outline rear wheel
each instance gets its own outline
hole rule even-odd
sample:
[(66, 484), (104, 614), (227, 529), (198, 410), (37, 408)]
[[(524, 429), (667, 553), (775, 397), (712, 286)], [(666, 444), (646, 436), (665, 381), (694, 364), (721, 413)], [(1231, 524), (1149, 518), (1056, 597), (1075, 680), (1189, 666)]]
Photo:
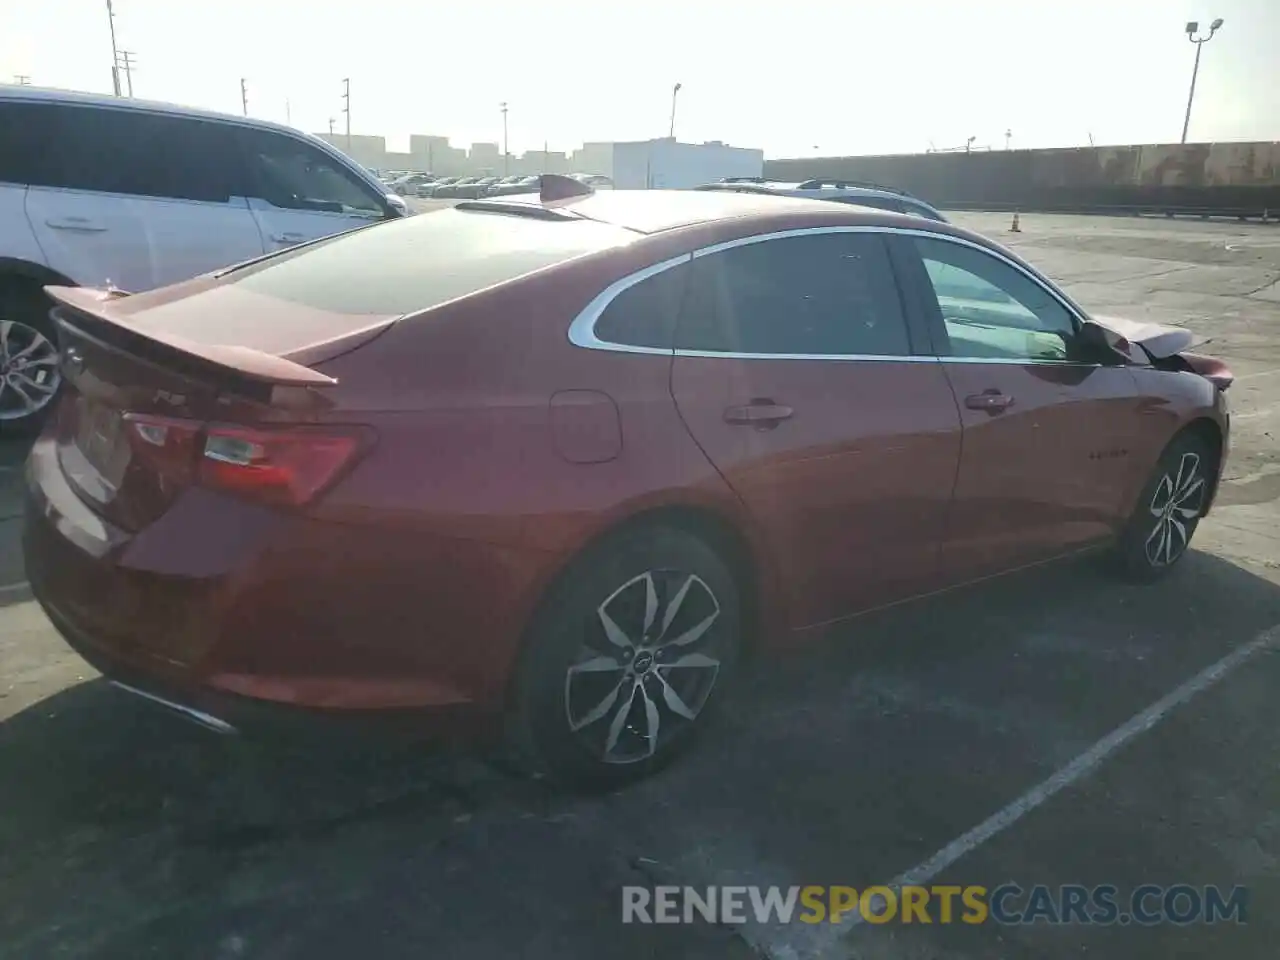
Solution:
[(48, 316), (49, 304), (42, 292), (30, 285), (9, 283), (0, 279), (0, 437), (23, 436), (37, 432), (61, 385), (56, 336)]
[(1131, 579), (1146, 582), (1161, 578), (1185, 555), (1206, 502), (1216, 455), (1205, 439), (1193, 434), (1183, 434), (1175, 439), (1166, 449), (1141, 495), (1119, 544), (1119, 554), (1123, 572)]
[(553, 590), (533, 626), (518, 669), (512, 720), (512, 739), (524, 765), (578, 787), (611, 787), (646, 776), (677, 756), (707, 724), (713, 708), (734, 674), (741, 645), (739, 595), (729, 568), (709, 546), (694, 536), (676, 528), (657, 527), (627, 532), (585, 555)]

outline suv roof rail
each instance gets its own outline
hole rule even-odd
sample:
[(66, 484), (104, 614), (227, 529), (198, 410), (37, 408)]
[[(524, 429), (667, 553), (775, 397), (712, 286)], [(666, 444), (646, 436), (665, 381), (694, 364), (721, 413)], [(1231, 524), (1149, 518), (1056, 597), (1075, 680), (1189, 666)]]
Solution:
[(902, 196), (912, 196), (907, 190), (867, 181), (835, 179), (810, 179), (799, 184), (797, 188), (802, 190), (819, 189), (827, 186), (839, 189), (854, 188), (872, 189)]
[(749, 177), (723, 177), (717, 182), (726, 183), (764, 183), (769, 182), (766, 178), (759, 176), (753, 176)]

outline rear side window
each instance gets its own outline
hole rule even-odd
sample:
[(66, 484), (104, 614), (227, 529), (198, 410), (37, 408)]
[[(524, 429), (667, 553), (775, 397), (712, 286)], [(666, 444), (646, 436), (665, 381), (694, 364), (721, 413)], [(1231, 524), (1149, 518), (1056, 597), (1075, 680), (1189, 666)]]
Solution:
[(886, 247), (880, 235), (871, 233), (832, 233), (779, 238), (744, 245), (699, 257), (694, 262), (680, 317), (677, 346), (682, 349), (730, 353), (821, 356), (842, 355), (898, 356), (911, 353), (908, 334)]
[[(246, 193), (232, 125), (122, 109), (41, 103), (10, 103), (0, 106), (0, 128), (6, 131), (0, 151), (0, 179), (14, 178), (30, 185), (146, 197), (222, 203)], [(31, 151), (25, 158), (17, 153)]]
[(597, 340), (615, 344), (663, 349), (672, 349), (675, 325), (679, 313), (689, 269), (688, 264), (681, 264), (640, 281), (625, 290), (612, 300), (595, 324), (594, 330)]
[(329, 311), (354, 314), (399, 315), (427, 309), (528, 273), (627, 242), (636, 235), (617, 226), (586, 220), (548, 220), (493, 212), (446, 209), (383, 223), (291, 251), (244, 269), (236, 282), (248, 291)]

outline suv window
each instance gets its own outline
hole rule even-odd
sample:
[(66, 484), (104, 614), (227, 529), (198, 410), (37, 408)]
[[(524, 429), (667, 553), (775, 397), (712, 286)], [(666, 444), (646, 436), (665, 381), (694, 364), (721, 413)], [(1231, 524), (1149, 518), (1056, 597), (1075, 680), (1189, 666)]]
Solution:
[(665, 349), (672, 349), (675, 324), (679, 314), (689, 268), (682, 264), (647, 278), (629, 287), (612, 300), (596, 322), (594, 330), (597, 339), (609, 343)]
[(752, 243), (700, 257), (694, 261), (680, 319), (677, 345), (683, 349), (754, 354), (844, 355), (900, 356), (910, 353), (908, 335), (887, 251), (880, 235), (869, 233), (831, 233), (786, 237)]
[(829, 199), (839, 202), (899, 213), (903, 212), (903, 207), (901, 202), (895, 199), (871, 195), (856, 195), (848, 195), (834, 196)]
[(242, 133), (250, 180), (250, 195), (283, 209), (379, 216), (387, 215), (385, 200), (370, 186), (339, 162), (322, 151), (296, 138), (267, 131), (244, 129)]
[(950, 343), (950, 356), (1000, 359), (1069, 360), (1076, 330), (1074, 317), (1044, 286), (992, 255), (962, 244), (916, 237), (914, 241), (928, 273)]
[(12, 179), (29, 185), (141, 196), (223, 203), (244, 193), (233, 127), (221, 123), (141, 112), (135, 110), (46, 103), (0, 103), (0, 128), (6, 131), (0, 151), (0, 179)]

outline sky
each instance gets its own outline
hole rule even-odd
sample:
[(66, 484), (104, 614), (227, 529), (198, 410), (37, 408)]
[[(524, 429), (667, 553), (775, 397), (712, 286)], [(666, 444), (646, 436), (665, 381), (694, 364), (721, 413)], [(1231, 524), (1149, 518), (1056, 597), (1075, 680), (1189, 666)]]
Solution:
[[(976, 147), (1027, 147), (1178, 141), (1195, 54), (1183, 31), (1187, 20), (1226, 22), (1203, 51), (1189, 140), (1275, 140), (1280, 130), (1280, 0), (897, 0), (893, 3), (825, 0), (644, 0), (557, 0), (430, 3), (415, 0), (113, 0), (117, 46), (135, 53), (134, 95), (241, 113), (240, 79), (246, 78), (249, 114), (319, 132), (344, 129), (343, 78), (350, 78), (352, 134), (385, 134), (391, 149), (406, 149), (410, 132), (449, 136), (457, 146), (503, 138), (502, 102), (508, 102), (509, 149), (573, 149), (585, 140), (635, 140), (668, 135), (674, 84), (680, 83), (674, 128), (681, 141), (717, 140), (764, 149), (770, 157), (910, 152), (961, 146), (972, 135)], [(0, 0), (0, 83), (23, 73), (38, 85), (111, 92), (111, 47), (106, 0)]]

